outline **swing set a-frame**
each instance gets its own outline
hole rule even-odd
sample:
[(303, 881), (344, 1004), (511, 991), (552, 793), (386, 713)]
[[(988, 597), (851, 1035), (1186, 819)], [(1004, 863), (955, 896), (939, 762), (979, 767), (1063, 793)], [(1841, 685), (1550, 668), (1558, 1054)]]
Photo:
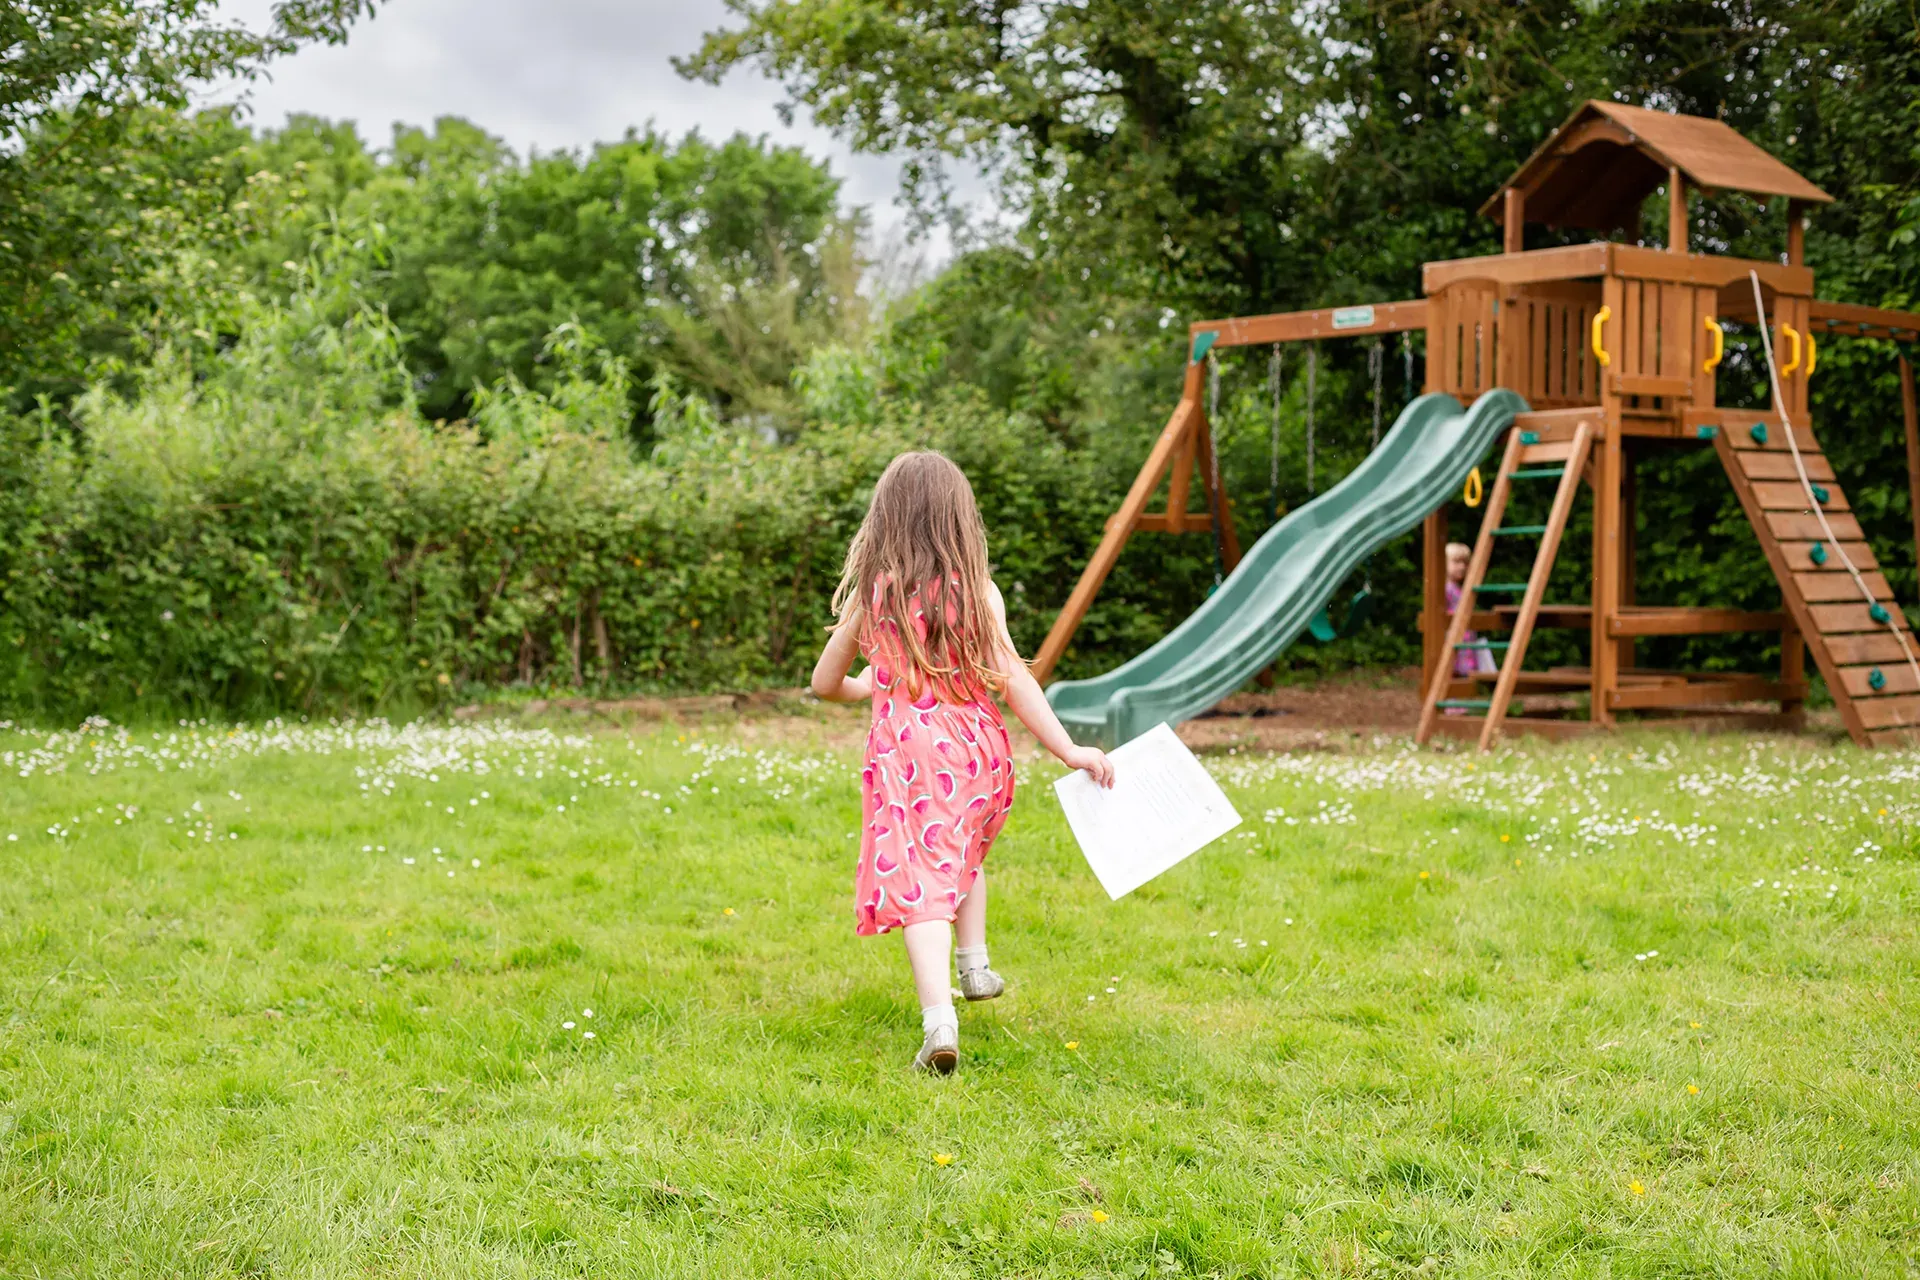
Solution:
[[(1047, 680), (1133, 533), (1213, 533), (1225, 571), (1241, 560), (1232, 503), (1220, 482), (1207, 399), (1208, 355), (1226, 349), (1422, 331), (1425, 339), (1425, 389), (1469, 401), (1504, 386), (1528, 402), (1514, 420), (1491, 483), (1458, 613), (1445, 608), (1448, 508), (1424, 513), (1421, 741), (1439, 731), (1489, 745), (1504, 732), (1527, 730), (1555, 737), (1613, 727), (1620, 715), (1747, 717), (1760, 724), (1797, 727), (1808, 691), (1805, 655), (1811, 652), (1849, 734), (1863, 746), (1920, 741), (1920, 649), (1812, 428), (1808, 394), (1822, 339), (1838, 336), (1920, 343), (1920, 314), (1816, 300), (1803, 249), (1807, 216), (1830, 196), (1719, 121), (1596, 101), (1582, 105), (1481, 209), (1503, 221), (1503, 253), (1425, 265), (1423, 299), (1194, 323), (1181, 396), (1035, 659), (1035, 675)], [(1778, 610), (1638, 604), (1635, 591), (1636, 463), (1656, 449), (1713, 448), (1781, 588)], [(1746, 260), (1690, 251), (1688, 197), (1702, 191), (1733, 191), (1786, 207), (1786, 244), (1779, 260)], [(1677, 671), (1639, 666), (1635, 646), (1644, 637), (1770, 632), (1781, 638), (1777, 671), (1748, 673)], [(1767, 409), (1721, 408), (1715, 386), (1728, 323), (1751, 326), (1763, 342), (1772, 393)], [(1545, 592), (1574, 502), (1592, 501), (1592, 588), (1587, 602), (1547, 602)], [(1634, 233), (1645, 201), (1664, 187), (1670, 211), (1664, 248), (1608, 240), (1527, 251), (1526, 225)], [(1542, 627), (1586, 633), (1588, 662), (1530, 671), (1523, 665), (1531, 635)], [(1910, 362), (1898, 359), (1916, 554), (1920, 554), (1920, 428)], [(1523, 694), (1584, 694), (1585, 716), (1516, 713)], [(1496, 671), (1456, 675), (1455, 653), (1478, 647), (1502, 654)], [(1497, 549), (1531, 548), (1508, 581), (1489, 581)], [(1538, 481), (1550, 481), (1544, 512), (1508, 521)], [(1205, 509), (1189, 511), (1196, 473)], [(1165, 504), (1148, 510), (1164, 480)]]

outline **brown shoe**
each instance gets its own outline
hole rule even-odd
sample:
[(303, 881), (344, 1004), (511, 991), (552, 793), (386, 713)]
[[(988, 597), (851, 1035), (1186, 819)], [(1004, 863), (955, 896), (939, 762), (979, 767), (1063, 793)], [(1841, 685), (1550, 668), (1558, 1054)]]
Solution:
[(914, 1060), (914, 1068), (943, 1075), (950, 1074), (956, 1069), (958, 1037), (956, 1027), (938, 1026), (927, 1033), (922, 1046)]

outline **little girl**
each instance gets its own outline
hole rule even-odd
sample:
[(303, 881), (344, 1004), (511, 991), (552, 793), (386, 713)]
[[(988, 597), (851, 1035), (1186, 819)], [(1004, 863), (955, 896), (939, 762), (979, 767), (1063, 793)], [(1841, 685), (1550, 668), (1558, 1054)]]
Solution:
[[(1447, 612), (1452, 615), (1460, 606), (1464, 592), (1464, 582), (1472, 554), (1471, 549), (1465, 543), (1451, 542), (1446, 545), (1447, 584), (1445, 589)], [(1483, 648), (1460, 648), (1453, 654), (1453, 672), (1456, 678), (1472, 677), (1477, 674), (1496, 675), (1498, 671), (1490, 650)], [(1462, 636), (1463, 645), (1478, 645), (1482, 637), (1469, 629)], [(1448, 714), (1461, 714), (1461, 708), (1450, 708)]]
[[(1113, 768), (1102, 751), (1073, 744), (1008, 636), (1003, 598), (989, 577), (984, 527), (968, 480), (954, 463), (936, 452), (913, 452), (896, 457), (878, 481), (864, 523), (853, 538), (833, 604), (838, 623), (814, 671), (810, 687), (825, 701), (873, 703), (862, 778), (863, 820), (855, 893), (856, 932), (864, 937), (901, 928), (922, 1012), (923, 1042), (913, 1066), (946, 1074), (957, 1065), (958, 1025), (947, 974), (955, 930), (960, 991), (968, 1001), (995, 999), (1006, 984), (988, 965), (984, 860), (1011, 807), (1015, 785), (1010, 742), (992, 695), (997, 692), (1046, 749), (1071, 768), (1085, 769), (1103, 786), (1112, 786)], [(871, 664), (858, 678), (847, 676), (858, 653)]]

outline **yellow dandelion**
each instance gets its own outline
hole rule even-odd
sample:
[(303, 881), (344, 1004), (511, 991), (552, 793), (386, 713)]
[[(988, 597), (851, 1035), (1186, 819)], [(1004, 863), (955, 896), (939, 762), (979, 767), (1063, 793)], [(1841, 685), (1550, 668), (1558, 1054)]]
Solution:
[(1516, 858), (1514, 861), (1514, 866), (1519, 868), (1522, 864), (1521, 859)]
[(1068, 1050), (1077, 1050), (1079, 1046), (1079, 1042), (1077, 1040), (1066, 1042), (1064, 1047)]
[(1688, 1093), (1695, 1096), (1699, 1095), (1701, 1091), (1699, 1086), (1695, 1083), (1690, 1082), (1687, 1086)]
[(932, 1158), (934, 1163), (938, 1166), (943, 1167), (950, 1166), (954, 1161), (954, 1156), (948, 1153), (935, 1153)]
[(1690, 1021), (1689, 1024), (1690, 1029), (1700, 1029), (1703, 1025), (1698, 1021)]
[(735, 915), (735, 911), (732, 907), (723, 908), (723, 915), (729, 917)]
[(1877, 816), (1884, 817), (1888, 816), (1889, 812), (1887, 808), (1882, 807), (1878, 811)]
[(1504, 833), (1500, 837), (1501, 842), (1510, 842), (1511, 838), (1510, 834)]
[(1418, 873), (1418, 878), (1421, 880), (1426, 880), (1430, 878), (1431, 872), (1423, 870)]
[(1098, 1209), (1093, 1209), (1090, 1214), (1091, 1220), (1096, 1223), (1103, 1223), (1109, 1221), (1109, 1215), (1105, 1212)]
[(1646, 1187), (1637, 1179), (1630, 1181), (1629, 1190), (1634, 1196), (1639, 1197), (1646, 1195)]

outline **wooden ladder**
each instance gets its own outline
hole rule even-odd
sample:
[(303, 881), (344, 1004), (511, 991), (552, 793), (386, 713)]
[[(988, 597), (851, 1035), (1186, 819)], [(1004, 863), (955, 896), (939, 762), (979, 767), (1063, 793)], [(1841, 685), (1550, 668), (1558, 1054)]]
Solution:
[[(1920, 686), (1901, 640), (1919, 657), (1920, 646), (1882, 573), (1832, 468), (1809, 427), (1795, 427), (1795, 440), (1813, 490), (1811, 499), (1823, 509), (1840, 548), (1830, 545), (1801, 482), (1782, 426), (1776, 420), (1715, 430), (1715, 448), (1780, 585), (1787, 608), (1827, 684), (1850, 736), (1863, 747), (1920, 743)], [(1841, 548), (1865, 581), (1873, 600), (1867, 601), (1838, 553)]]
[[(1449, 717), (1448, 731), (1479, 724), (1479, 749), (1487, 751), (1507, 723), (1527, 728), (1536, 724), (1559, 727), (1560, 722), (1507, 716), (1558, 549), (1593, 443), (1591, 424), (1579, 421), (1570, 439), (1541, 442), (1533, 431), (1511, 430), (1466, 574), (1460, 601), (1450, 620), (1439, 663), (1426, 696), (1415, 739), (1424, 745), (1439, 726), (1444, 712), (1480, 711), (1481, 717)], [(1462, 650), (1505, 650), (1490, 699), (1451, 699), (1446, 696), (1454, 677), (1454, 655)], [(1521, 593), (1521, 603), (1508, 641), (1464, 641), (1480, 593)], [(1484, 579), (1497, 537), (1537, 536), (1539, 540), (1528, 581), (1521, 583), (1488, 583)], [(1558, 480), (1549, 516), (1543, 525), (1502, 525), (1513, 482)]]

